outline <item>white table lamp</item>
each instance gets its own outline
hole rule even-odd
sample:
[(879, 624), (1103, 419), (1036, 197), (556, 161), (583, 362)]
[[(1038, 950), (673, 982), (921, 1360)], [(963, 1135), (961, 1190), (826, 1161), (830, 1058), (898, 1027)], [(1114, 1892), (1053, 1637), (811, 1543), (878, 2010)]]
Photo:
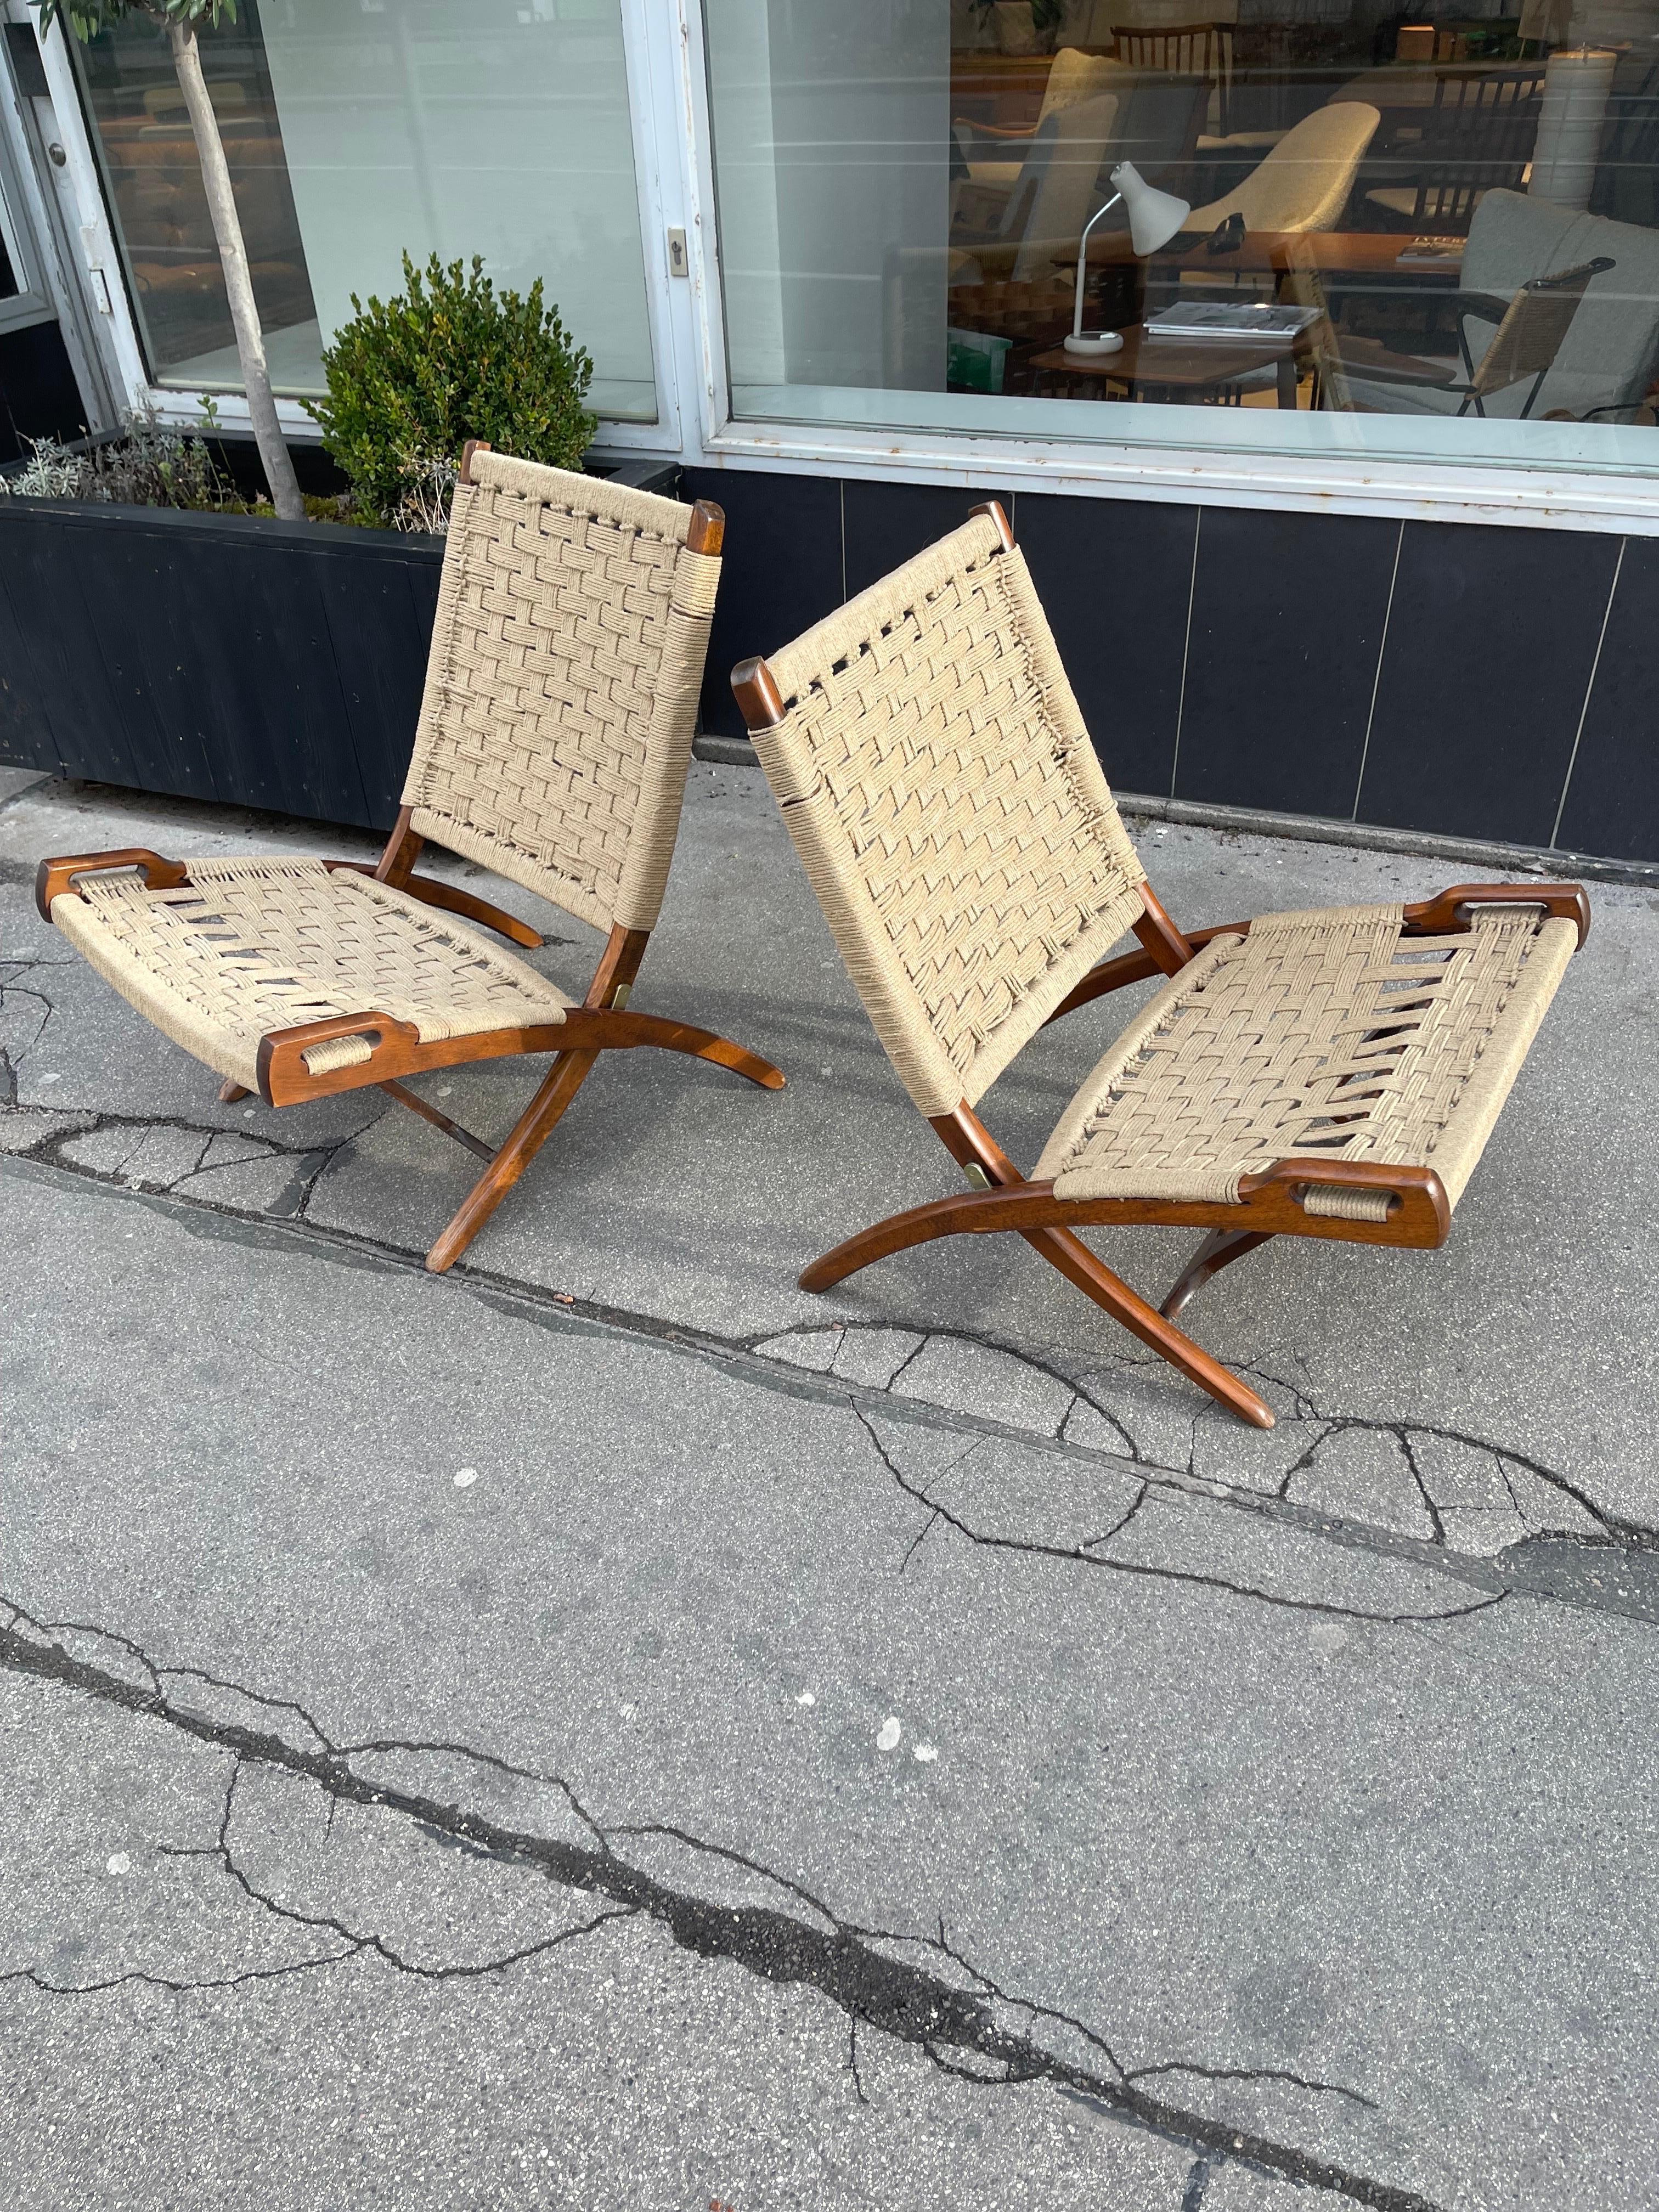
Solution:
[(1115, 194), (1092, 216), (1081, 235), (1077, 268), (1073, 331), (1063, 341), (1066, 352), (1096, 357), (1119, 351), (1123, 343), (1121, 333), (1110, 331), (1086, 333), (1083, 331), (1087, 243), (1091, 231), (1104, 215), (1121, 203), (1129, 210), (1131, 246), (1135, 256), (1144, 258), (1156, 252), (1180, 231), (1190, 212), (1189, 204), (1146, 184), (1132, 164), (1124, 161), (1109, 173)]

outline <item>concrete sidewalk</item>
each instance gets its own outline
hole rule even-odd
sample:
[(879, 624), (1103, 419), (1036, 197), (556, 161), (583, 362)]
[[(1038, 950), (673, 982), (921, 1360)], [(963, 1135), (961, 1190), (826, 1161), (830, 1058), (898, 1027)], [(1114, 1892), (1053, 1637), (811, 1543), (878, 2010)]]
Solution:
[[(139, 1020), (34, 917), (24, 880), (49, 850), (327, 848), (315, 831), (35, 784), (0, 806), (0, 1225), (8, 1249), (5, 1688), (14, 1747), (0, 2090), (21, 2116), (0, 2167), (18, 2204), (495, 2203), (1286, 2206), (1297, 2183), (1372, 2205), (1658, 2204), (1651, 1727), (1659, 1500), (1648, 1258), (1659, 1194), (1650, 1081), (1659, 900), (1611, 885), (1441, 1254), (1398, 1255), (1280, 1241), (1202, 1291), (1187, 1321), (1273, 1397), (1280, 1425), (1264, 1437), (1228, 1421), (1016, 1243), (962, 1239), (874, 1268), (827, 1300), (793, 1287), (804, 1261), (872, 1218), (956, 1184), (878, 1050), (756, 774), (698, 765), (666, 910), (635, 1000), (735, 1034), (788, 1072), (777, 1097), (666, 1055), (606, 1063), (454, 1277), (426, 1279), (416, 1260), (471, 1179), (466, 1155), (376, 1094), (283, 1114), (215, 1103), (212, 1079)], [(1140, 837), (1164, 902), (1189, 921), (1431, 890), (1445, 866), (1173, 827)], [(984, 1107), (1006, 1149), (1026, 1162), (1138, 994), (1049, 1031)], [(447, 1112), (493, 1139), (511, 1124), (533, 1076), (501, 1064), (427, 1080)], [(1146, 1231), (1100, 1244), (1129, 1280), (1159, 1294), (1195, 1237)], [(550, 935), (537, 961), (570, 989), (592, 969), (591, 933), (510, 898)]]

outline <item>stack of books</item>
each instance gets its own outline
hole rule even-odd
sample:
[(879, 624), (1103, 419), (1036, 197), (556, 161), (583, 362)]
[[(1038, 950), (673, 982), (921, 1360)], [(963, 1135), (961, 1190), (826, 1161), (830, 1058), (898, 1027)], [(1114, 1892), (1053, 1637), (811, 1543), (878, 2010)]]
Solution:
[(1266, 303), (1180, 301), (1147, 319), (1145, 327), (1149, 337), (1184, 341), (1214, 340), (1218, 342), (1288, 344), (1320, 318), (1318, 308)]

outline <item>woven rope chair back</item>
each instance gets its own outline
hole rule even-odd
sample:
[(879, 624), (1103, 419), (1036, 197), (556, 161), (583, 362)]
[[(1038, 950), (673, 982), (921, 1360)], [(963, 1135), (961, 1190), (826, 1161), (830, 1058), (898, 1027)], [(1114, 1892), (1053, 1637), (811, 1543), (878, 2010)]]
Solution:
[(1530, 375), (1541, 375), (1553, 366), (1591, 279), (1602, 270), (1616, 264), (1604, 258), (1522, 284), (1511, 299), (1509, 308), (1469, 380), (1475, 393), (1484, 398)]
[(404, 799), (416, 831), (503, 875), (598, 927), (652, 928), (658, 918), (677, 835), (720, 562), (685, 546), (692, 510), (661, 497), (481, 450), (455, 495), (418, 731)]
[(769, 659), (785, 715), (754, 741), (798, 850), (877, 1031), (917, 1107), (931, 1116), (975, 1103), (1081, 976), (1145, 911), (1145, 877), (1097, 760), (1022, 555), (1006, 549), (995, 518), (978, 515)]

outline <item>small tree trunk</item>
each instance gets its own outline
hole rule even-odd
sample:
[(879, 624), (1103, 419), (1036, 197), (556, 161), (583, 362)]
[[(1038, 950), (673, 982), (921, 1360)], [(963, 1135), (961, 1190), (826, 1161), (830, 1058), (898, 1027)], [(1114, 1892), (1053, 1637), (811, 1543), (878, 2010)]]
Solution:
[(280, 428), (270, 383), (262, 328), (253, 293), (244, 240), (222, 139), (203, 74), (196, 33), (191, 25), (173, 22), (167, 25), (171, 52), (191, 120), (224, 279), (256, 443), (277, 516), (289, 520), (304, 520), (304, 507), (290, 457)]

